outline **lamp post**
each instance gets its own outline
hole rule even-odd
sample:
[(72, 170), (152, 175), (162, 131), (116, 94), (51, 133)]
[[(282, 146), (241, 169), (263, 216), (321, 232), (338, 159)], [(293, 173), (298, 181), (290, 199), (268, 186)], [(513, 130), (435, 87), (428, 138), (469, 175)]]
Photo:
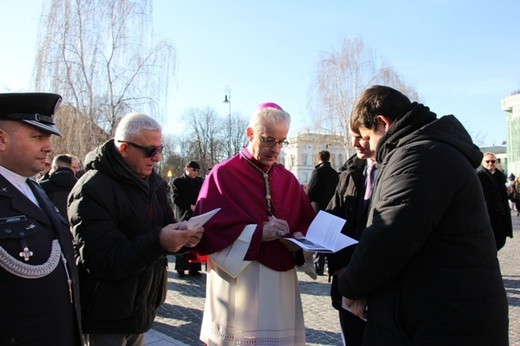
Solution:
[(231, 157), (233, 153), (232, 150), (232, 136), (231, 115), (231, 90), (229, 85), (224, 86), (225, 98), (223, 102), (223, 103), (227, 103), (229, 108), (228, 115), (228, 157)]

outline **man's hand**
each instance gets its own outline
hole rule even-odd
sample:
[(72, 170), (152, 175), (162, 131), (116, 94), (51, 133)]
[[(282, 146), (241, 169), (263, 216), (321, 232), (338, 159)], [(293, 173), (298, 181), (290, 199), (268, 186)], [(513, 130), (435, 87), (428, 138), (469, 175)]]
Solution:
[(352, 300), (346, 297), (343, 297), (343, 303), (349, 308), (351, 313), (352, 313), (358, 317), (363, 319), (366, 320), (367, 318), (367, 299), (365, 298), (354, 300)]
[(270, 241), (278, 239), (289, 233), (289, 228), (288, 224), (285, 220), (279, 219), (275, 217), (269, 217), (267, 222), (263, 223), (262, 241)]
[(204, 231), (204, 227), (200, 227), (195, 229), (179, 230), (182, 225), (181, 223), (176, 223), (174, 224), (170, 224), (161, 229), (159, 236), (160, 243), (163, 248), (164, 249), (169, 252), (176, 252), (180, 250), (183, 246), (192, 247), (196, 246), (199, 243)]
[[(283, 241), (283, 243), (288, 250), (293, 253), (301, 249), (298, 245), (290, 241)], [(303, 236), (304, 235), (300, 232), (294, 232), (292, 236), (293, 238), (298, 239), (302, 238)]]

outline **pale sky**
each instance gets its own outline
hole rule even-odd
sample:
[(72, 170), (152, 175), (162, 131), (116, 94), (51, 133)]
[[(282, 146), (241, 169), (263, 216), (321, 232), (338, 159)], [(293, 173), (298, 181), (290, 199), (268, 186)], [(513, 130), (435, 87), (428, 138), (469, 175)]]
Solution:
[[(338, 50), (345, 38), (359, 36), (391, 65), (404, 81), (416, 89), (422, 102), (438, 115), (453, 114), (465, 125), (471, 134), (484, 138), (483, 145), (500, 144), (506, 137), (505, 116), (500, 106), (501, 100), (520, 88), (520, 49), (517, 18), (520, 11), (520, 0), (479, 1), (459, 0), (379, 0), (375, 1), (321, 0), (234, 0), (154, 0), (154, 28), (158, 38), (172, 40), (177, 50), (176, 76), (170, 82), (167, 121), (163, 125), (167, 133), (182, 133), (179, 117), (189, 107), (212, 107), (223, 115), (228, 114), (228, 105), (223, 103), (225, 85), (231, 88), (231, 111), (240, 113), (247, 117), (258, 104), (267, 101), (276, 102), (291, 114), (293, 119), (290, 135), (294, 135), (309, 125), (310, 114), (307, 108), (308, 93), (321, 51)], [(33, 91), (32, 74), (35, 58), (39, 19), (43, 0), (0, 0), (0, 26), (2, 49), (0, 56), (0, 92)]]

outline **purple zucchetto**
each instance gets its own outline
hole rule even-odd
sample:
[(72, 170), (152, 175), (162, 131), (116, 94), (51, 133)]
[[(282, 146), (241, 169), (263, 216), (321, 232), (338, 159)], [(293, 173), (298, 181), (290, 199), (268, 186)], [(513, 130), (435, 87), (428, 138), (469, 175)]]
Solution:
[(283, 110), (278, 104), (271, 102), (266, 102), (259, 105), (256, 110), (257, 112), (267, 108), (274, 108), (283, 111)]

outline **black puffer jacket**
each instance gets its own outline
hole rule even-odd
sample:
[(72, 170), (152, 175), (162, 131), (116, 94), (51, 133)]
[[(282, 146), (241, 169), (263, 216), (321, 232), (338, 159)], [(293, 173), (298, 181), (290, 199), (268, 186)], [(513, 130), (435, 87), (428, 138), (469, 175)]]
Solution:
[(508, 345), (508, 306), (497, 257), (497, 252), (480, 184), (475, 171), (483, 156), (458, 120), (452, 116), (445, 116), (439, 119), (424, 106), (414, 103), (410, 111), (392, 124), (388, 132), (379, 140), (375, 160), (381, 164), (372, 197), (372, 206), (366, 228), (346, 270), (340, 281), (340, 290), (343, 295), (352, 299), (368, 297), (368, 322), (363, 345)]
[(167, 263), (164, 250), (160, 247), (158, 234), (162, 227), (173, 221), (173, 212), (167, 201), (165, 181), (154, 172), (147, 181), (141, 179), (131, 172), (115, 149), (113, 139), (99, 147), (89, 163), (90, 170), (80, 178), (70, 195), (68, 212), (76, 244), (78, 266), (80, 274), (83, 332), (88, 333), (143, 333), (149, 329), (155, 317), (157, 307), (164, 302), (166, 291), (166, 267)]
[(42, 187), (58, 209), (64, 218), (67, 219), (67, 202), (68, 196), (78, 179), (74, 175), (72, 169), (65, 167), (60, 167), (50, 175), (48, 179), (43, 180), (39, 182), (40, 186)]

